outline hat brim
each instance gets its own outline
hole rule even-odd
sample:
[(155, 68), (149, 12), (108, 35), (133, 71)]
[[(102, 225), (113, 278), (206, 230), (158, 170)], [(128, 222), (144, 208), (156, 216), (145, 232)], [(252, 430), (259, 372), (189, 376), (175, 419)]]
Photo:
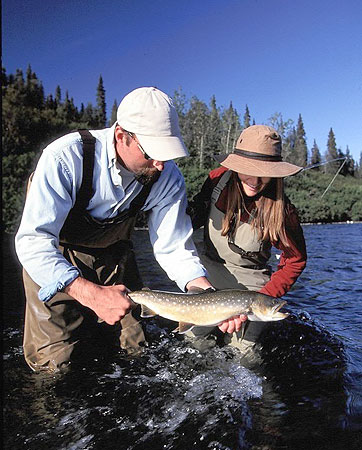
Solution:
[(215, 155), (214, 158), (223, 166), (238, 173), (251, 176), (260, 177), (282, 178), (296, 174), (302, 170), (303, 168), (287, 162), (281, 161), (276, 162), (274, 161), (265, 161), (248, 158), (232, 153), (230, 154)]
[(148, 136), (137, 133), (136, 135), (138, 140), (146, 153), (154, 160), (163, 161), (189, 156), (188, 151), (181, 137), (177, 136), (168, 136), (160, 137)]

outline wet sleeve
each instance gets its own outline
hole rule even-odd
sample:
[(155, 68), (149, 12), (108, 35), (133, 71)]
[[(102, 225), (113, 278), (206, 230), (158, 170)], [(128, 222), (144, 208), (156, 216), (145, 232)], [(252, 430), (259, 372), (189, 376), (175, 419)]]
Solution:
[(61, 157), (57, 147), (53, 144), (50, 150), (44, 151), (39, 161), (27, 196), (20, 226), (15, 239), (16, 252), (20, 262), (29, 275), (40, 287), (39, 298), (44, 301), (49, 299), (79, 276), (79, 270), (66, 260), (59, 249), (59, 232), (74, 202), (76, 187), (71, 174), (74, 170), (70, 170), (71, 164), (67, 164)]
[(281, 297), (288, 292), (301, 274), (306, 266), (307, 256), (306, 246), (303, 232), (295, 207), (292, 205), (288, 205), (286, 225), (286, 231), (290, 247), (283, 246), (280, 242), (274, 246), (282, 251), (277, 269), (272, 275), (270, 280), (259, 292), (275, 297)]

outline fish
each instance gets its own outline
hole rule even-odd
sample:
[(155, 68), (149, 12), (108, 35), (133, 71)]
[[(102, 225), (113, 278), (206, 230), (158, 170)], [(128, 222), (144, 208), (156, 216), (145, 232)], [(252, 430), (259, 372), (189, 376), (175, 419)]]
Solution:
[(214, 290), (208, 289), (204, 291), (193, 293), (179, 293), (145, 289), (137, 291), (129, 292), (129, 296), (134, 303), (141, 305), (141, 317), (146, 318), (158, 315), (179, 323), (175, 331), (181, 334), (185, 333), (196, 326), (216, 326), (229, 318), (243, 314), (247, 315), (250, 321), (276, 321), (285, 319), (289, 314), (280, 310), (287, 302), (255, 291), (235, 289)]

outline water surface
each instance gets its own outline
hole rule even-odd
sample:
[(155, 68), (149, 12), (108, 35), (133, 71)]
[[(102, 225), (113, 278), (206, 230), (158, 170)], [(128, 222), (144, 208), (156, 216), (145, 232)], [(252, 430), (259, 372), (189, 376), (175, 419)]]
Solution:
[[(284, 321), (273, 324), (262, 338), (262, 347), (253, 359), (245, 360), (237, 349), (221, 347), (200, 350), (173, 333), (171, 323), (148, 319), (146, 328), (149, 344), (141, 358), (128, 359), (118, 348), (105, 344), (106, 333), (100, 326), (96, 335), (90, 336), (83, 350), (82, 356), (69, 373), (55, 376), (32, 373), (23, 360), (21, 345), (24, 303), (21, 287), (19, 266), (12, 254), (11, 241), (4, 241), (4, 314), (4, 396), (3, 443), (7, 449), (178, 449), (182, 450), (197, 449), (358, 449), (362, 448), (362, 329), (361, 320), (362, 298), (362, 224), (304, 226), (309, 258), (307, 268), (291, 291), (285, 296), (291, 316)], [(146, 231), (136, 231), (136, 241), (139, 263), (145, 285), (162, 290), (177, 290), (153, 259)], [(277, 261), (274, 254), (272, 262), (275, 268)]]

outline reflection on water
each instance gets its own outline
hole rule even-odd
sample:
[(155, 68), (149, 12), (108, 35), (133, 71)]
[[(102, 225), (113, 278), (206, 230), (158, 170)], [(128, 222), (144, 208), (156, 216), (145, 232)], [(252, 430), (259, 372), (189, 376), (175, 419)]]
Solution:
[[(21, 349), (23, 298), (13, 288), (19, 284), (19, 272), (12, 267), (5, 280), (4, 383), (4, 447), (11, 449), (183, 449), (346, 449), (362, 449), (361, 428), (362, 334), (360, 316), (362, 301), (361, 225), (305, 226), (309, 257), (308, 266), (292, 292), (286, 295), (291, 316), (284, 321), (273, 323), (264, 334), (255, 360), (244, 359), (237, 349), (218, 347), (200, 350), (171, 332), (174, 327), (168, 321), (148, 320), (146, 329), (149, 345), (141, 358), (129, 359), (115, 346), (106, 349), (98, 334), (88, 341), (79, 360), (68, 374), (54, 376), (31, 373), (24, 363)], [(146, 231), (138, 231), (136, 244), (144, 284), (152, 288), (178, 290), (153, 260)], [(344, 241), (341, 249), (341, 236), (349, 236)]]

